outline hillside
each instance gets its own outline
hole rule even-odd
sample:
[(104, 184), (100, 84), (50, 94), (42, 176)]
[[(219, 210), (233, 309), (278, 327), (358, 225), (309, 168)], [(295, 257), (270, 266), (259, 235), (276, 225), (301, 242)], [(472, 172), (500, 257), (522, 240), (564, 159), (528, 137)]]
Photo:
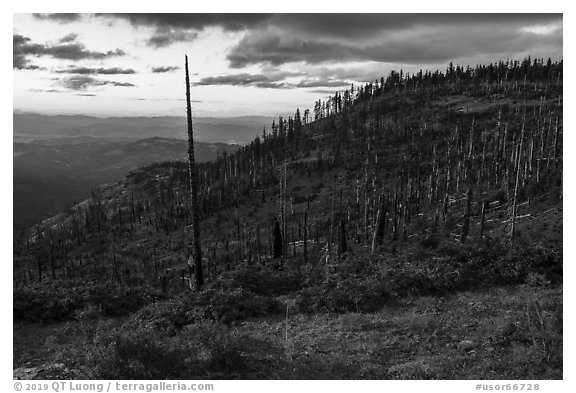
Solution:
[[(191, 378), (214, 379), (366, 378), (381, 379), (562, 379), (562, 241), (563, 105), (562, 62), (527, 61), (511, 62), (408, 76), (393, 71), (387, 78), (342, 92), (293, 117), (275, 119), (270, 132), (231, 153), (197, 166), (200, 187), (202, 262), (206, 285), (194, 289), (187, 262), (190, 244), (189, 171), (185, 161), (163, 162), (134, 170), (121, 182), (102, 186), (87, 200), (31, 229), (16, 242), (14, 262), (15, 372), (21, 377), (23, 366), (33, 370), (34, 378), (72, 377), (140, 379)], [(34, 335), (47, 338), (43, 344), (33, 339)], [(47, 327), (32, 325), (39, 322), (54, 324)]]
[[(91, 190), (104, 183), (115, 183), (123, 178), (132, 170), (155, 162), (185, 159), (187, 146), (185, 140), (156, 137), (137, 140), (129, 140), (113, 138), (75, 137), (73, 138), (53, 138), (13, 144), (14, 226), (15, 231), (25, 229), (90, 196)], [(222, 152), (232, 152), (237, 149), (237, 145), (197, 142), (196, 154), (198, 161), (203, 162), (215, 159)]]

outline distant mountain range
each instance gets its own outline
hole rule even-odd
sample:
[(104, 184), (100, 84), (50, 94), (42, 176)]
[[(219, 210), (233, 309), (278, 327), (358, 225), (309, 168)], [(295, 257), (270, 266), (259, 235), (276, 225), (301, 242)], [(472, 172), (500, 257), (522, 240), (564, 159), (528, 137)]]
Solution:
[[(80, 137), (105, 138), (136, 140), (157, 136), (166, 138), (187, 139), (186, 117), (112, 117), (104, 118), (76, 115), (57, 115), (53, 116), (29, 113), (13, 113), (13, 133), (15, 142), (28, 142), (40, 139)], [(212, 143), (230, 143), (243, 144), (251, 142), (256, 136), (262, 133), (262, 129), (271, 125), (273, 118), (260, 116), (244, 116), (227, 118), (203, 117), (193, 117), (195, 137), (197, 141)]]
[[(187, 159), (187, 132), (185, 117), (118, 117), (104, 118), (60, 115), (54, 116), (26, 113), (14, 113), (13, 173), (14, 199), (14, 228), (25, 228), (64, 209), (68, 203), (88, 198), (91, 190), (104, 183), (120, 181), (131, 170), (156, 162)], [(219, 151), (235, 151), (239, 145), (248, 143), (261, 133), (263, 127), (272, 123), (272, 118), (252, 116), (229, 118), (194, 118), (195, 148), (197, 161), (203, 162), (215, 159)]]

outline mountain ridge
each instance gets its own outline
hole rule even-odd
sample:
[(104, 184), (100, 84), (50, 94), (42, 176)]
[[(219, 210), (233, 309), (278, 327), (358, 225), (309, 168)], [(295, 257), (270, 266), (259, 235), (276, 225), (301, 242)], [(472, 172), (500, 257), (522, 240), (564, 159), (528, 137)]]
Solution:
[[(35, 138), (47, 138), (56, 137), (65, 138), (83, 136), (98, 138), (118, 138), (141, 139), (146, 137), (159, 136), (182, 139), (186, 139), (186, 120), (184, 116), (131, 117), (96, 117), (81, 115), (46, 115), (31, 113), (13, 113), (14, 137), (29, 141)], [(273, 117), (255, 116), (241, 116), (239, 117), (220, 118), (212, 117), (195, 117), (195, 139), (204, 142), (223, 142), (234, 141), (241, 144), (248, 143), (261, 133), (263, 128), (272, 122)]]

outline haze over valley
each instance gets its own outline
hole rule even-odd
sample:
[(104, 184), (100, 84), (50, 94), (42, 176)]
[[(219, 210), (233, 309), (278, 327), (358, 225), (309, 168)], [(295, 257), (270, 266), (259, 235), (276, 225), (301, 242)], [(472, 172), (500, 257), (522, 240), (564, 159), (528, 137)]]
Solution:
[[(119, 181), (132, 170), (156, 162), (186, 159), (187, 151), (185, 117), (112, 117), (106, 118), (62, 115), (52, 116), (29, 113), (14, 113), (13, 173), (14, 197), (14, 229), (25, 228), (57, 213), (74, 202), (78, 202), (89, 197), (92, 189), (104, 183)], [(237, 147), (253, 140), (262, 130), (265, 125), (271, 124), (272, 118), (257, 116), (228, 118), (195, 118), (196, 159), (201, 163), (215, 159), (219, 153), (235, 151)]]

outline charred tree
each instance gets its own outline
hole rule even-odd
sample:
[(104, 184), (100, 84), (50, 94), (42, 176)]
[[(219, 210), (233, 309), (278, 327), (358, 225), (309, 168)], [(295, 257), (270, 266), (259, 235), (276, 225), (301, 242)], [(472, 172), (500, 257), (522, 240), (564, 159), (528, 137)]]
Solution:
[(343, 218), (341, 218), (340, 221), (338, 250), (339, 254), (342, 254), (346, 252), (348, 248), (347, 247), (347, 243), (346, 232), (345, 223)]
[(273, 255), (274, 259), (276, 259), (282, 257), (283, 253), (283, 244), (282, 233), (278, 219), (275, 218), (274, 222), (273, 237)]
[(186, 94), (187, 109), (188, 143), (189, 173), (190, 178), (189, 185), (191, 201), (192, 235), (192, 240), (193, 244), (192, 251), (192, 255), (194, 263), (194, 271), (195, 275), (196, 289), (198, 290), (204, 285), (202, 266), (202, 256), (200, 240), (199, 217), (198, 188), (194, 149), (193, 130), (191, 110), (190, 87), (188, 65), (188, 57), (185, 55)]
[(469, 187), (468, 190), (467, 194), (467, 198), (466, 209), (462, 227), (461, 235), (460, 242), (465, 244), (469, 231), (471, 208), (473, 193), (472, 187)]
[(516, 177), (513, 202), (512, 211), (511, 225), (510, 240), (513, 244), (515, 235), (516, 227), (517, 203), (519, 187), (520, 173), (520, 168), (521, 168), (520, 164), (521, 154), (523, 145), (524, 135), (524, 124), (525, 120), (523, 119), (522, 127), (521, 132), (520, 141), (518, 145), (518, 149), (516, 171)]

